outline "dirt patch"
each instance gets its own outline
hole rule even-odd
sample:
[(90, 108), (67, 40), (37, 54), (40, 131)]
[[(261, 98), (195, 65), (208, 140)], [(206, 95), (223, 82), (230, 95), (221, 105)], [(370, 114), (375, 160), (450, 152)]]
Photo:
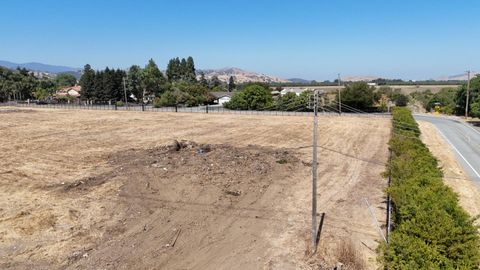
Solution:
[[(276, 150), (264, 147), (250, 146), (239, 148), (228, 145), (199, 145), (194, 142), (182, 141), (146, 150), (130, 150), (112, 156), (109, 162), (115, 169), (110, 177), (102, 176), (101, 179), (117, 179), (123, 183), (119, 190), (118, 202), (125, 211), (124, 220), (110, 229), (86, 257), (72, 255), (69, 260), (78, 259), (72, 268), (88, 268), (117, 269), (121, 266), (125, 268), (148, 269), (155, 267), (166, 269), (198, 269), (207, 264), (210, 268), (236, 269), (240, 264), (244, 268), (256, 268), (265, 263), (265, 246), (269, 242), (264, 233), (270, 226), (281, 226), (281, 219), (272, 204), (283, 198), (270, 185), (285, 185), (292, 176), (303, 166), (291, 150), (282, 149)], [(83, 185), (91, 187), (88, 183), (78, 185), (75, 181), (74, 189)], [(67, 192), (75, 192), (71, 187)]]

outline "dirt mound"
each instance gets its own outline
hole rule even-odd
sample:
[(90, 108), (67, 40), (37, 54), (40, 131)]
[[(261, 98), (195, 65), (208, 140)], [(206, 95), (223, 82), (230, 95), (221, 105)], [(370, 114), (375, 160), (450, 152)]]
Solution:
[[(113, 168), (110, 179), (124, 183), (119, 190), (118, 202), (125, 211), (125, 215), (116, 226), (108, 228), (98, 245), (90, 247), (90, 252), (74, 251), (69, 258), (69, 264), (74, 268), (108, 268), (115, 269), (121, 266), (126, 268), (147, 269), (154, 267), (166, 269), (178, 269), (213, 268), (245, 268), (245, 264), (258, 269), (265, 263), (265, 247), (269, 245), (262, 232), (268, 228), (274, 215), (272, 207), (281, 197), (278, 193), (269, 192), (269, 188), (273, 182), (284, 182), (294, 171), (303, 166), (299, 160), (291, 151), (284, 149), (278, 150), (255, 146), (239, 148), (224, 144), (217, 145), (199, 144), (189, 141), (175, 141), (171, 144), (144, 150), (131, 150), (112, 155), (109, 162)], [(83, 191), (105, 181), (108, 177), (103, 175), (98, 179), (91, 179), (87, 181), (77, 181), (67, 186), (66, 192)]]

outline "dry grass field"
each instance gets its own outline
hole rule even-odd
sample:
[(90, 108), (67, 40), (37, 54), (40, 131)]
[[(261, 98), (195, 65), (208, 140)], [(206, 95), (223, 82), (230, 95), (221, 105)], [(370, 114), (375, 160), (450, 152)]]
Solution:
[(353, 247), (364, 261), (366, 269), (375, 269), (375, 249), (380, 237), (363, 199), (368, 199), (379, 222), (384, 225), (385, 215), (384, 190), (386, 182), (381, 175), (388, 157), (387, 143), (390, 133), (390, 120), (385, 118), (349, 117), (319, 117), (319, 161), (318, 210), (325, 215), (318, 253), (310, 255), (311, 159), (311, 118), (249, 115), (223, 115), (2, 108), (0, 116), (0, 269), (318, 269), (318, 265), (332, 265), (343, 260), (341, 250), (346, 244)]

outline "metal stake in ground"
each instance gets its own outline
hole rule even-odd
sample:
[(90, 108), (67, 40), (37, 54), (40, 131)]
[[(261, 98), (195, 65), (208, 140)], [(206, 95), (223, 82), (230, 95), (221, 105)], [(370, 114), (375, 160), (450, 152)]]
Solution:
[(319, 92), (317, 89), (314, 93), (314, 100), (313, 105), (314, 113), (313, 136), (312, 171), (312, 229), (312, 240), (313, 252), (316, 252), (317, 248), (317, 240), (316, 242), (317, 236), (317, 143), (318, 121), (318, 112)]

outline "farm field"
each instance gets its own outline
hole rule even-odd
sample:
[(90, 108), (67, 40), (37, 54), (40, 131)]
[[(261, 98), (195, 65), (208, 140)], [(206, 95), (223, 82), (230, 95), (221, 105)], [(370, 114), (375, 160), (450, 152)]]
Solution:
[(375, 215), (383, 227), (385, 219), (385, 194), (386, 180), (381, 177), (387, 158), (391, 124), (389, 118), (321, 116), (319, 120), (319, 150), (318, 211), (325, 214), (318, 251), (313, 257), (310, 253), (311, 185), (311, 118), (250, 115), (208, 115), (204, 114), (33, 109), (0, 108), (0, 269), (83, 269), (308, 269), (315, 264), (333, 265), (343, 259), (338, 257), (340, 247), (346, 243), (353, 246), (364, 260), (366, 269), (376, 269), (374, 249), (381, 238), (363, 199), (368, 199)]

